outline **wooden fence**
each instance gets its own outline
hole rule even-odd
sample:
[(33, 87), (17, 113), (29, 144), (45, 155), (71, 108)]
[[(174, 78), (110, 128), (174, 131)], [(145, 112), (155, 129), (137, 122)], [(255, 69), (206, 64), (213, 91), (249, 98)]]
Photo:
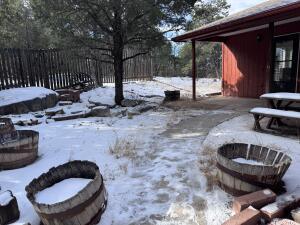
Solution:
[[(56, 50), (58, 49), (42, 50), (14, 49), (0, 49), (0, 90), (16, 87), (20, 87), (37, 86), (49, 88), (54, 90), (69, 87), (79, 82), (86, 82), (95, 85), (101, 85), (104, 83), (114, 83), (114, 72), (113, 65), (101, 62), (100, 60), (88, 57), (80, 56), (77, 51), (71, 50)], [(124, 81), (152, 79), (153, 73), (151, 56), (147, 55), (145, 56), (139, 56), (133, 59), (128, 60), (124, 65)], [(129, 54), (127, 50), (124, 54)]]

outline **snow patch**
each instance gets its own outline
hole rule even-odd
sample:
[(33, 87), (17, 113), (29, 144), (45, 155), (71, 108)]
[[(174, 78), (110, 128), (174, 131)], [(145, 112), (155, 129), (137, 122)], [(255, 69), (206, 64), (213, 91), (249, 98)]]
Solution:
[(279, 92), (277, 93), (269, 93), (261, 95), (260, 98), (271, 99), (282, 99), (293, 100), (300, 101), (300, 94), (298, 93)]
[(37, 98), (43, 98), (51, 94), (56, 94), (57, 96), (57, 93), (51, 90), (41, 87), (28, 87), (24, 88), (14, 88), (0, 91), (0, 106), (3, 106), (12, 104), (25, 101), (31, 100)]
[(256, 166), (261, 166), (265, 165), (261, 162), (259, 162), (255, 160), (248, 160), (244, 158), (236, 158), (232, 160), (238, 163), (251, 165)]
[(36, 202), (44, 204), (53, 204), (65, 201), (66, 200), (73, 197), (85, 187), (86, 187), (88, 183), (92, 181), (92, 179), (76, 178), (69, 178), (55, 184), (54, 185), (39, 192), (35, 195)]
[(7, 191), (3, 192), (0, 194), (0, 206), (5, 206), (9, 204), (13, 198), (11, 194), (11, 192)]
[(250, 110), (251, 113), (255, 113), (267, 115), (272, 115), (281, 117), (282, 116), (291, 118), (300, 119), (300, 112), (290, 111), (281, 110), (268, 108), (262, 108), (258, 107)]

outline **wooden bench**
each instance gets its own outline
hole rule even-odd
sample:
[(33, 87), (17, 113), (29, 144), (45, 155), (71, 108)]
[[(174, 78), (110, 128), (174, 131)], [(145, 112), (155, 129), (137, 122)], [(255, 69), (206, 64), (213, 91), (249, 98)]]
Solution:
[(300, 112), (290, 111), (281, 110), (279, 109), (263, 108), (257, 107), (259, 108), (254, 108), (251, 110), (250, 111), (251, 114), (253, 114), (255, 120), (254, 125), (254, 129), (257, 130), (261, 130), (261, 128), (260, 121), (264, 118), (270, 118), (269, 122), (268, 123), (267, 128), (270, 129), (272, 124), (276, 122), (278, 126), (284, 125), (283, 124), (281, 121), (281, 119), (287, 119), (300, 120)]

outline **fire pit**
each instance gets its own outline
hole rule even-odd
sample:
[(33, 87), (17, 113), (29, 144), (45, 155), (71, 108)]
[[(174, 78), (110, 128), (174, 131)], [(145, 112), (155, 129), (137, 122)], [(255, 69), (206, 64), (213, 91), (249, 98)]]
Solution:
[[(54, 168), (52, 168), (46, 173), (35, 179), (26, 187), (27, 197), (33, 205), (35, 210), (38, 214), (44, 225), (62, 225), (67, 224), (90, 225), (99, 223), (101, 216), (105, 210), (107, 202), (107, 193), (103, 183), (103, 179), (96, 164), (88, 161), (72, 161)], [(86, 179), (87, 181), (78, 190), (73, 196), (66, 193), (75, 188), (70, 182), (68, 187), (67, 181), (71, 179)], [(54, 190), (55, 186), (59, 190), (65, 194), (65, 199), (61, 201), (53, 202), (53, 198), (57, 198), (58, 192)], [(45, 202), (40, 202), (42, 200)]]
[(55, 91), (59, 94), (59, 97), (60, 101), (66, 101), (79, 102), (80, 100), (80, 91), (76, 90), (68, 89), (60, 89)]
[(20, 130), (16, 131), (12, 123), (11, 119), (7, 118), (0, 118), (0, 170), (16, 169), (17, 168), (23, 167), (34, 162), (38, 155), (38, 149), (39, 133), (31, 130)]
[(168, 90), (164, 92), (165, 94), (165, 101), (176, 101), (180, 99), (180, 92), (179, 90), (171, 91)]
[(229, 193), (235, 196), (241, 195), (257, 191), (265, 188), (269, 188), (276, 192), (278, 192), (282, 178), (290, 166), (292, 159), (287, 155), (282, 152), (270, 149), (269, 148), (255, 145), (240, 143), (233, 143), (224, 145), (218, 149), (217, 159), (218, 175), (220, 186)]

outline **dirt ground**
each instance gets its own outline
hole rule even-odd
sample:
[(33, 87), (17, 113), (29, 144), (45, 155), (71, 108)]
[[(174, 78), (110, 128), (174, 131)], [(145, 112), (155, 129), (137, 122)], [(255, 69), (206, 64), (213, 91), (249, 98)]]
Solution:
[(265, 107), (267, 103), (262, 100), (258, 99), (244, 98), (229, 97), (219, 96), (212, 96), (210, 97), (206, 97), (198, 98), (195, 102), (191, 99), (183, 98), (181, 100), (172, 102), (165, 102), (163, 105), (167, 107), (171, 108), (175, 110), (185, 109), (204, 110), (230, 110), (234, 111), (238, 113), (247, 113), (251, 108), (258, 107)]

